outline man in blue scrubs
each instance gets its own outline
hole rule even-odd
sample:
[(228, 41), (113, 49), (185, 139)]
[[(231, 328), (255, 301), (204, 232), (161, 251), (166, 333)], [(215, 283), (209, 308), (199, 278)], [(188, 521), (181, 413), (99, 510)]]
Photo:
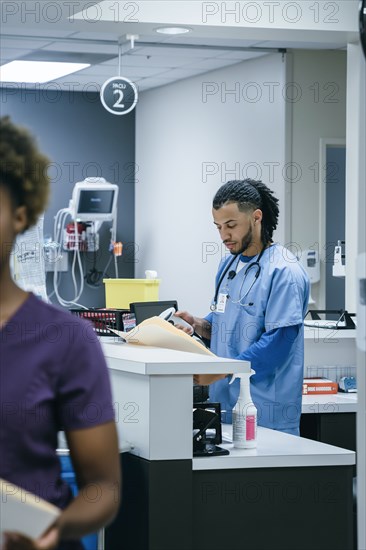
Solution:
[[(216, 288), (210, 314), (204, 319), (195, 317), (187, 312), (177, 313), (193, 326), (197, 333), (210, 340), (210, 349), (218, 356), (250, 361), (255, 373), (251, 378), (251, 394), (258, 411), (258, 425), (293, 434), (299, 436), (304, 357), (303, 319), (306, 314), (309, 294), (309, 283), (306, 273), (294, 255), (281, 245), (273, 243), (272, 236), (278, 221), (278, 200), (263, 182), (247, 179), (242, 181), (229, 181), (218, 190), (213, 200), (213, 219), (222, 240), (230, 252), (220, 263), (216, 278)], [(229, 386), (230, 376), (218, 375), (197, 375), (195, 382), (203, 385), (210, 384), (209, 396), (212, 402), (220, 402), (223, 411), (223, 422), (231, 422), (231, 412), (236, 403), (239, 393), (239, 379)]]

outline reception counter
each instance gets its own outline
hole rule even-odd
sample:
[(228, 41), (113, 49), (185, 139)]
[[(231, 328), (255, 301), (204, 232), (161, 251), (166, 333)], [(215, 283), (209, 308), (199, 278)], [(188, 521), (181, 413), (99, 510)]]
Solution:
[(134, 454), (145, 459), (156, 460), (192, 459), (192, 420), (193, 374), (250, 372), (250, 363), (243, 361), (239, 361), (206, 355), (120, 343), (103, 343), (103, 349), (110, 372), (114, 402), (117, 415), (117, 424), (120, 440), (130, 441), (134, 446)]
[(123, 470), (123, 502), (118, 517), (105, 533), (105, 550), (202, 550), (277, 549), (285, 550), (332, 549), (347, 550), (353, 548), (352, 495), (352, 471), (355, 460), (355, 452), (259, 427), (257, 449), (235, 450), (230, 442), (231, 426), (223, 425), (223, 444), (230, 452), (228, 456), (197, 458), (192, 457), (192, 378), (194, 373), (231, 372), (249, 372), (250, 366), (247, 362), (153, 348), (146, 348), (119, 343), (102, 344), (111, 375), (114, 400), (118, 414), (119, 438), (132, 444), (131, 452), (121, 454)]

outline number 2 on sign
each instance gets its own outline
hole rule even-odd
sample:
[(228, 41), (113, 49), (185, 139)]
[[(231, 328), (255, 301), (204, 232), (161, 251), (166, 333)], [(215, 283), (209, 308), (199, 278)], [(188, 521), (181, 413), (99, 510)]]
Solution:
[(124, 108), (125, 106), (125, 105), (121, 103), (124, 95), (122, 90), (118, 89), (117, 89), (113, 91), (113, 94), (118, 94), (119, 97), (113, 106), (113, 108)]

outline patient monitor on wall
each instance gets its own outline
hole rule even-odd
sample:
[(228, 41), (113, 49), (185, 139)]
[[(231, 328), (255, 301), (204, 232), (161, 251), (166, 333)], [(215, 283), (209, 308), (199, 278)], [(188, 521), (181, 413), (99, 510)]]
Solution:
[[(99, 230), (104, 222), (111, 222), (109, 252), (113, 252), (116, 278), (118, 278), (117, 256), (122, 255), (122, 244), (116, 242), (117, 224), (117, 202), (119, 189), (117, 185), (107, 182), (103, 177), (93, 177), (77, 182), (74, 186), (71, 199), (68, 208), (63, 208), (58, 211), (55, 217), (53, 243), (61, 249), (73, 254), (71, 274), (74, 287), (74, 297), (70, 300), (63, 299), (59, 292), (58, 266), (55, 262), (53, 282), (55, 295), (60, 304), (66, 307), (77, 305), (84, 289), (84, 278), (88, 284), (96, 286), (108, 267), (110, 259), (103, 271), (98, 272), (95, 266), (85, 275), (80, 252), (96, 252), (99, 248)], [(79, 284), (76, 275), (76, 265), (79, 270)], [(72, 221), (66, 225), (66, 221), (70, 216)]]
[(73, 190), (72, 198), (69, 205), (72, 218), (78, 221), (112, 221), (116, 213), (118, 193), (118, 185), (107, 182), (104, 178), (87, 178), (83, 181), (76, 183)]

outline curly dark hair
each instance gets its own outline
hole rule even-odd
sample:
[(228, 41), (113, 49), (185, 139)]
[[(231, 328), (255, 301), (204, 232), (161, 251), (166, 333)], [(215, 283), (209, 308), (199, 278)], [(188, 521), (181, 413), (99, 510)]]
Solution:
[(48, 201), (50, 184), (50, 179), (47, 173), (49, 159), (40, 152), (32, 135), (24, 128), (18, 127), (12, 123), (9, 116), (0, 117), (0, 185), (6, 188), (10, 194), (14, 207), (25, 206), (27, 214), (27, 229), (36, 223), (39, 216), (45, 209)]
[(213, 208), (217, 210), (227, 203), (237, 203), (239, 211), (246, 212), (252, 210), (259, 209), (263, 212), (261, 239), (264, 244), (272, 241), (273, 231), (277, 228), (279, 211), (278, 204), (278, 200), (270, 189), (261, 181), (249, 179), (243, 180), (233, 180), (229, 181), (220, 187), (213, 198)]

